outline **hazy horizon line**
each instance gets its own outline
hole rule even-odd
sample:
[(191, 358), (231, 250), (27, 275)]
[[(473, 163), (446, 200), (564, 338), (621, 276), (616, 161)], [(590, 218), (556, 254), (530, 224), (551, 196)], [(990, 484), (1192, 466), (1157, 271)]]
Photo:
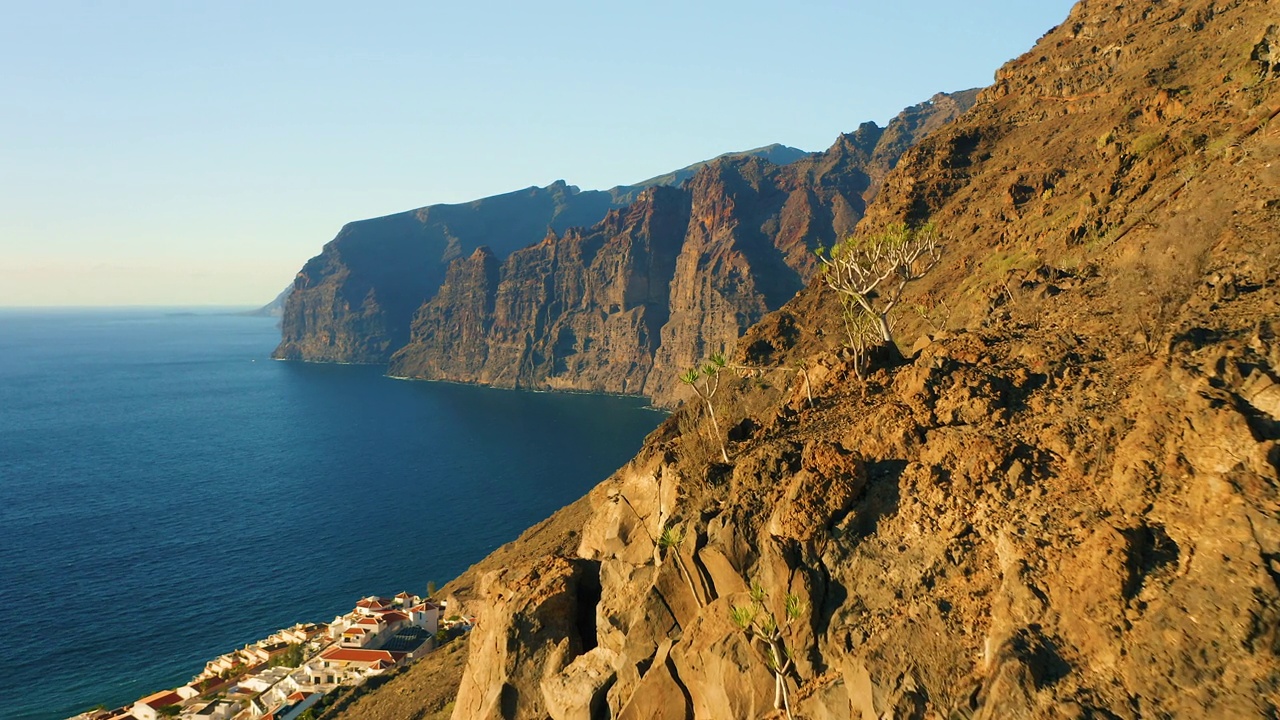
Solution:
[(190, 310), (194, 309), (205, 310), (257, 310), (265, 305), (248, 304), (210, 303), (212, 304), (133, 304), (99, 305), (9, 305), (0, 304), (0, 311), (29, 310)]

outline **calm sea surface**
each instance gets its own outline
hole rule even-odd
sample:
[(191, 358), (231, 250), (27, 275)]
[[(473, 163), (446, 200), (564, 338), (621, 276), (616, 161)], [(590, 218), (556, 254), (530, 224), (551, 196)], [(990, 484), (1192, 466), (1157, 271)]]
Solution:
[(368, 593), (422, 592), (430, 579), (442, 583), (591, 487), (626, 461), (663, 417), (636, 400), (580, 395), (537, 394), (387, 379), (379, 368), (275, 362), (266, 359), (279, 337), (274, 319), (154, 310), (52, 311), (0, 310), (0, 609), (0, 716), (14, 720), (63, 718), (99, 703), (117, 706), (190, 679), (207, 660), (298, 621), (327, 621)]

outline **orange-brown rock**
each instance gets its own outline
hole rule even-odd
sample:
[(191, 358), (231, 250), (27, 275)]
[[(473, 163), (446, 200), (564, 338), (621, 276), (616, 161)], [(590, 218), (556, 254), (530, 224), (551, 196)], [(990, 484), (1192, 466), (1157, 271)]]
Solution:
[(517, 573), (496, 571), (483, 578), (480, 594), (484, 601), (469, 642), (470, 654), (455, 705), (455, 712), (467, 717), (504, 719), (558, 717), (587, 719), (600, 716), (596, 710), (605, 706), (604, 694), (613, 674), (613, 657), (596, 651), (595, 607), (600, 597), (598, 569), (593, 563), (551, 557)]

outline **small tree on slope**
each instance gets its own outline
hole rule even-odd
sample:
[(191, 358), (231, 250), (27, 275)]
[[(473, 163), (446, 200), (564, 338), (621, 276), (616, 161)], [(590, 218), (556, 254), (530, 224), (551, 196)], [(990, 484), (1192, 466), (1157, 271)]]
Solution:
[(865, 343), (865, 332), (855, 333), (851, 328), (863, 322), (872, 322), (882, 344), (893, 345), (890, 314), (900, 302), (907, 284), (922, 277), (938, 263), (942, 248), (935, 224), (929, 223), (914, 229), (899, 221), (875, 235), (849, 238), (830, 249), (819, 248), (817, 252), (825, 283), (840, 296), (845, 309), (845, 322), (856, 351)]
[(684, 563), (680, 553), (680, 546), (684, 543), (685, 535), (683, 527), (677, 524), (664, 528), (658, 540), (658, 548), (673, 556), (679, 574), (685, 582), (693, 598), (700, 608), (706, 606), (698, 592), (691, 573)]
[[(794, 663), (783, 637), (783, 628), (765, 602), (766, 594), (763, 588), (757, 584), (753, 584), (750, 590), (751, 601), (750, 605), (735, 605), (730, 610), (730, 619), (746, 636), (751, 644), (758, 644), (767, 666), (774, 676), (775, 682), (774, 709), (783, 710), (788, 720), (793, 717), (786, 682), (787, 677), (794, 672)], [(785, 598), (785, 625), (789, 626), (804, 614), (805, 606), (795, 594), (788, 594)]]
[(691, 387), (704, 403), (707, 410), (714, 435), (722, 453), (722, 458), (725, 463), (729, 462), (726, 446), (720, 432), (712, 403), (712, 399), (718, 389), (720, 380), (720, 373), (727, 368), (727, 362), (722, 354), (712, 354), (706, 364), (701, 368), (694, 367), (681, 376), (680, 380)]

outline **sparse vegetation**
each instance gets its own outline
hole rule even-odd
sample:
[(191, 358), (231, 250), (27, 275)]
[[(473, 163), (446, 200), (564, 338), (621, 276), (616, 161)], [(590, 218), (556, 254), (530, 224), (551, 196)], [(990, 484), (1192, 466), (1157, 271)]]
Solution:
[(269, 667), (275, 667), (280, 666), (292, 668), (296, 668), (300, 666), (304, 659), (304, 646), (301, 644), (291, 644), (285, 652), (273, 658), (269, 662)]
[(704, 402), (715, 439), (719, 446), (724, 463), (729, 462), (726, 445), (720, 431), (712, 402), (712, 399), (718, 390), (722, 371), (727, 367), (727, 362), (722, 354), (717, 353), (710, 356), (708, 360), (701, 368), (695, 367), (690, 369), (680, 377), (681, 381), (692, 388), (698, 396)]
[(1225, 133), (1207, 144), (1205, 148), (1206, 154), (1213, 158), (1224, 157), (1229, 157), (1234, 149), (1238, 148), (1241, 139), (1233, 133)]
[(659, 538), (658, 543), (662, 549), (666, 550), (678, 547), (682, 544), (684, 536), (682, 527), (677, 524), (664, 528)]
[(207, 677), (201, 680), (195, 685), (196, 689), (202, 693), (206, 692), (216, 684), (220, 682), (220, 678), (216, 677)]
[(795, 365), (798, 373), (802, 375), (808, 405), (811, 409), (813, 406), (813, 398), (809, 374), (809, 361), (803, 358), (796, 361)]
[(853, 351), (855, 372), (861, 379), (869, 351), (883, 342), (883, 338), (873, 317), (855, 302), (846, 297), (842, 297), (842, 318), (844, 323), (847, 341), (847, 346)]
[(936, 332), (946, 331), (951, 321), (952, 309), (944, 300), (928, 298), (926, 302), (913, 304), (911, 308), (918, 316)]
[(793, 373), (801, 377), (804, 383), (804, 387), (809, 406), (813, 408), (813, 399), (811, 386), (809, 382), (809, 360), (805, 358), (797, 359), (791, 366), (774, 366), (770, 367), (735, 364), (729, 367), (741, 377), (750, 379), (757, 389), (764, 389), (770, 386), (765, 378), (773, 373)]
[(893, 345), (894, 341), (891, 329), (891, 315), (901, 301), (904, 289), (909, 283), (921, 278), (939, 262), (942, 247), (936, 227), (932, 222), (915, 228), (901, 222), (890, 225), (878, 234), (861, 237), (852, 237), (830, 249), (819, 248), (818, 255), (825, 283), (840, 296), (842, 304), (842, 316), (848, 341), (860, 366), (867, 351), (878, 345)]
[(733, 606), (730, 610), (730, 619), (747, 637), (753, 646), (758, 644), (768, 667), (775, 677), (774, 709), (783, 711), (788, 719), (792, 718), (789, 695), (786, 684), (786, 677), (793, 672), (794, 664), (783, 637), (783, 629), (804, 615), (805, 607), (799, 597), (789, 593), (784, 600), (784, 624), (780, 624), (765, 602), (767, 594), (759, 584), (753, 584), (750, 591), (751, 601), (749, 605)]
[(425, 719), (428, 720), (446, 720), (452, 716), (455, 704), (454, 701), (449, 701), (436, 713)]
[(678, 524), (672, 524), (663, 529), (658, 539), (658, 545), (661, 550), (670, 554), (674, 557), (675, 563), (678, 571), (688, 587), (696, 603), (701, 607), (705, 605), (697, 590), (689, 569), (685, 566), (679, 550), (685, 539), (684, 528)]
[(1131, 150), (1133, 154), (1139, 157), (1143, 157), (1162, 144), (1166, 140), (1164, 133), (1154, 132), (1140, 136), (1134, 140), (1131, 146)]

